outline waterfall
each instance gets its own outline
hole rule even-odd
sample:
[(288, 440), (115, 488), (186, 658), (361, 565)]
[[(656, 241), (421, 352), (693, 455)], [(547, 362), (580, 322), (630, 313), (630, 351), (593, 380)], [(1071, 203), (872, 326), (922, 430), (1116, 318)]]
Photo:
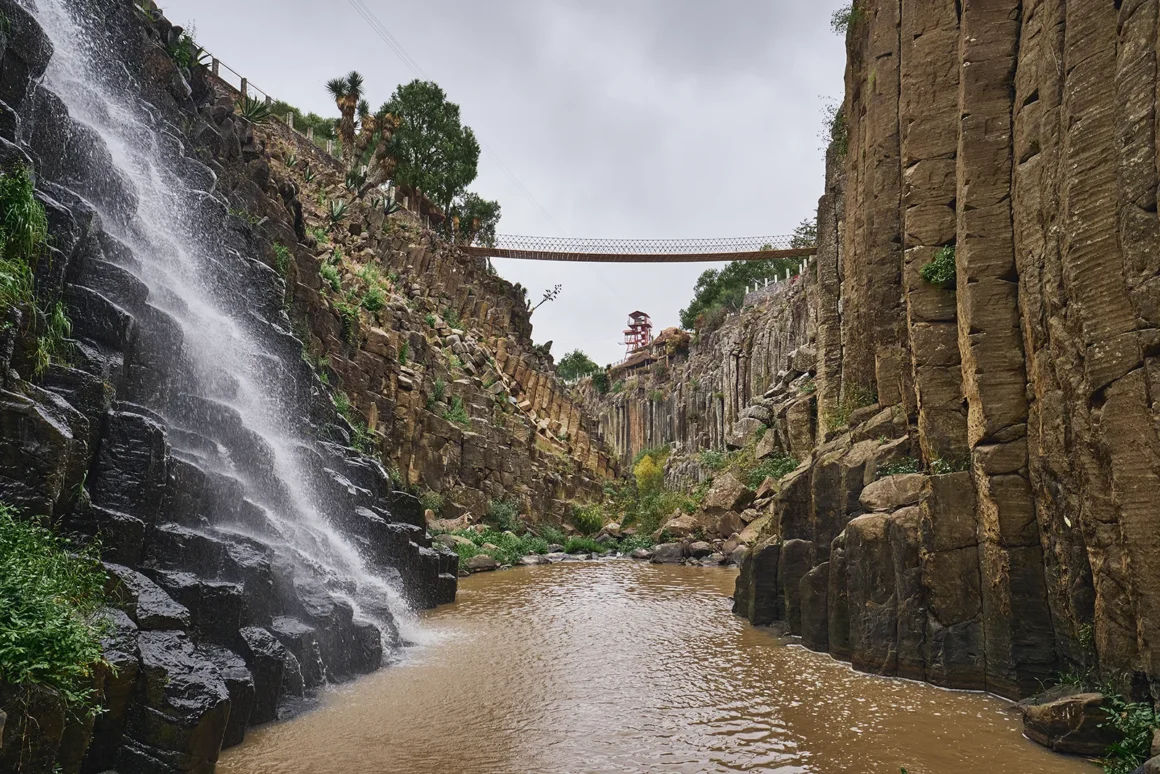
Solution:
[(292, 375), (303, 366), (279, 299), (264, 298), (262, 287), (279, 285), (273, 272), (230, 246), (226, 198), (216, 192), (214, 172), (187, 154), (180, 130), (165, 123), (160, 111), (146, 103), (116, 53), (123, 47), (95, 12), (75, 0), (36, 0), (32, 11), (55, 48), (43, 85), (66, 106), (72, 125), (65, 130), (95, 132), (98, 151), (88, 162), (94, 173), (78, 188), (99, 213), (105, 231), (129, 249), (117, 264), (147, 287), (145, 329), (153, 319), (174, 330), (171, 335), (151, 331), (166, 349), (172, 383), (160, 385), (145, 407), (165, 419), (174, 455), (223, 480), (241, 482), (246, 500), (262, 512), (261, 527), (235, 526), (274, 547), (279, 556), (320, 581), (332, 597), (349, 602), (358, 617), (389, 633), (401, 623), (405, 640), (419, 636), (397, 580), (372, 570), (357, 546), (335, 528), (340, 515), (321, 478), (327, 451), (307, 430), (308, 406)]

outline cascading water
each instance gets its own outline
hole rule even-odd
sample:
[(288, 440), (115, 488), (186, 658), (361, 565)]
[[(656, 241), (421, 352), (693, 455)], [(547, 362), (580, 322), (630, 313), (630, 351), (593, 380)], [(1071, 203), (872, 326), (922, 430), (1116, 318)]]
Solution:
[(177, 129), (165, 125), (159, 112), (144, 102), (115, 53), (120, 46), (97, 16), (71, 0), (36, 0), (32, 11), (55, 48), (43, 85), (66, 106), (73, 123), (94, 131), (110, 156), (79, 189), (114, 190), (113, 196), (88, 195), (107, 232), (128, 247), (132, 257), (118, 263), (149, 288), (145, 308), (160, 322), (173, 320), (180, 332), (158, 346), (168, 347), (168, 375), (143, 403), (167, 420), (174, 454), (225, 480), (240, 480), (247, 502), (264, 511), (263, 530), (252, 530), (285, 560), (320, 580), (333, 597), (347, 600), (358, 617), (377, 623), (382, 631), (394, 629), (392, 618), (405, 626), (404, 637), (413, 640), (418, 634), (395, 581), (372, 571), (353, 543), (336, 530), (320, 480), (323, 456), (318, 443), (301, 433), (307, 412), (293, 378), (296, 357), (279, 300), (265, 298), (247, 282), (252, 276), (277, 286), (270, 271), (228, 247), (222, 231), (227, 223), (224, 199), (213, 192), (214, 174), (203, 165), (186, 157)]

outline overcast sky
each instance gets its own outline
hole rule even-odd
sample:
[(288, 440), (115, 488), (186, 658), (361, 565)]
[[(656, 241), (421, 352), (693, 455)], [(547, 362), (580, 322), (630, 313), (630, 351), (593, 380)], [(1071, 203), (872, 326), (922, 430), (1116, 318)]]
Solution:
[[(474, 191), (503, 205), (500, 233), (581, 237), (665, 238), (781, 235), (815, 213), (824, 175), (820, 135), (825, 102), (840, 99), (845, 55), (842, 40), (830, 30), (830, 16), (845, 0), (501, 0), (427, 0), (420, 2), (363, 1), (426, 75), (444, 88), (485, 147)], [(160, 0), (174, 23), (195, 23), (198, 42), (261, 89), (306, 111), (335, 115), (324, 82), (354, 69), (363, 73), (372, 106), (387, 100), (396, 86), (416, 76), (346, 0)], [(533, 318), (536, 342), (552, 341), (555, 356), (580, 347), (602, 364), (620, 360), (626, 314), (638, 308), (651, 314), (658, 328), (675, 325), (698, 275), (712, 264), (646, 266), (501, 261), (500, 274), (527, 287), (533, 300), (556, 283), (564, 285), (560, 299), (541, 308)], [(534, 202), (503, 172), (497, 158), (534, 197)]]

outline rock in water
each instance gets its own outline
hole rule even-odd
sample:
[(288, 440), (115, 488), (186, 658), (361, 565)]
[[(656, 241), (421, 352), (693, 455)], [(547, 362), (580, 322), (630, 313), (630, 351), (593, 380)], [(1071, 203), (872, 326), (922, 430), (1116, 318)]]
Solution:
[(497, 570), (501, 565), (493, 558), (485, 554), (479, 554), (470, 558), (465, 563), (466, 568), (471, 572), (484, 572)]
[(684, 560), (685, 556), (684, 547), (679, 543), (667, 543), (655, 546), (651, 558), (651, 562), (655, 564), (679, 564)]
[(1081, 693), (1036, 704), (1026, 703), (1021, 705), (1025, 735), (1034, 741), (1057, 752), (1095, 757), (1104, 755), (1109, 746), (1120, 739), (1121, 735), (1107, 724), (1108, 717), (1103, 708), (1104, 696), (1098, 693)]

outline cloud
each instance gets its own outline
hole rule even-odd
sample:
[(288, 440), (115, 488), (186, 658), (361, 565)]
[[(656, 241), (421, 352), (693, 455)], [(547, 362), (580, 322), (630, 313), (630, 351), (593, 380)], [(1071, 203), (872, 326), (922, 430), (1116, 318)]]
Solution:
[[(815, 211), (824, 176), (819, 136), (824, 98), (841, 96), (845, 51), (828, 22), (842, 0), (803, 3), (796, 0), (723, 0), (713, 3), (674, 0), (496, 0), (485, 5), (467, 0), (432, 0), (421, 4), (364, 0), (425, 73), (445, 88), (486, 148), (474, 190), (503, 204), (502, 233), (577, 237), (679, 238), (786, 234)], [(334, 113), (323, 84), (330, 78), (356, 68), (366, 76), (371, 102), (381, 102), (413, 74), (345, 0), (322, 3), (299, 0), (167, 0), (164, 10), (176, 22), (195, 20), (199, 42), (268, 93), (311, 111)], [(678, 310), (688, 303), (696, 277), (710, 265), (571, 265), (500, 261), (500, 273), (527, 286), (533, 299), (558, 282), (564, 286), (562, 298), (539, 309), (533, 320), (537, 342), (552, 340), (555, 355), (579, 347), (603, 364), (623, 356), (619, 341), (628, 311), (647, 310), (659, 326), (676, 325)], [(497, 158), (530, 190), (551, 220), (505, 174)]]

